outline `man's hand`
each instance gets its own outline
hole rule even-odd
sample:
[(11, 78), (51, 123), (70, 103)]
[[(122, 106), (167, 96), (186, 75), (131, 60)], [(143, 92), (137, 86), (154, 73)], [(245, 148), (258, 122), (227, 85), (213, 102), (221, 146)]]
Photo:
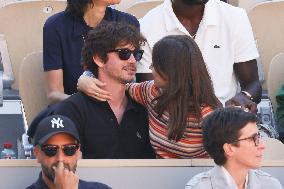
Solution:
[(77, 175), (71, 171), (66, 168), (64, 168), (64, 166), (63, 162), (59, 162), (57, 167), (54, 166), (53, 168), (55, 173), (55, 178), (54, 182), (55, 186), (56, 189), (78, 189), (79, 179), (78, 175)]
[(78, 81), (77, 86), (77, 90), (80, 91), (81, 91), (87, 95), (101, 101), (106, 101), (111, 99), (111, 94), (108, 92), (102, 89), (106, 84), (95, 78), (90, 77), (82, 75), (81, 75)]
[(226, 108), (228, 106), (239, 106), (244, 110), (249, 109), (249, 111), (253, 113), (257, 113), (257, 104), (249, 99), (247, 96), (241, 93), (239, 93), (225, 103)]

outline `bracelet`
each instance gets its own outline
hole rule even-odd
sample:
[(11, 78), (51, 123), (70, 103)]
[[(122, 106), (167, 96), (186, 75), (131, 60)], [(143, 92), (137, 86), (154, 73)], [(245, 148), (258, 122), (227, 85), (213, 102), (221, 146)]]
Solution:
[(241, 91), (241, 93), (248, 97), (250, 100), (254, 102), (254, 99), (250, 93), (246, 91)]

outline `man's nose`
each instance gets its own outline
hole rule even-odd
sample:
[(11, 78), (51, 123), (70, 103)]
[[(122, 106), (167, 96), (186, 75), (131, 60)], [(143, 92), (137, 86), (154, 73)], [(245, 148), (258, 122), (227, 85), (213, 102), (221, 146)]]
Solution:
[(131, 53), (131, 55), (129, 59), (128, 58), (128, 62), (132, 63), (136, 63), (137, 62), (135, 58), (133, 53)]
[(57, 160), (63, 162), (64, 162), (65, 158), (65, 155), (62, 149), (59, 149), (56, 155)]

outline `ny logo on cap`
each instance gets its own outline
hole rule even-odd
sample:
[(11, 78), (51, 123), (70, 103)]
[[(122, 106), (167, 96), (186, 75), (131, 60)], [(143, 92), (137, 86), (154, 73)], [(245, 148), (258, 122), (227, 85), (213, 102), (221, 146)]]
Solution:
[(51, 121), (52, 125), (52, 129), (53, 127), (54, 129), (56, 124), (56, 128), (61, 128), (59, 127), (64, 128), (63, 121), (63, 120), (59, 118), (57, 119), (53, 118)]

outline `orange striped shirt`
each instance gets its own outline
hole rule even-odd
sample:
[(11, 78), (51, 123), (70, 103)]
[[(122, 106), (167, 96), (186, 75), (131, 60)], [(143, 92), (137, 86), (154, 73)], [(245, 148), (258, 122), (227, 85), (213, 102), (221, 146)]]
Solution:
[[(153, 102), (153, 99), (157, 97), (160, 93), (159, 89), (155, 86), (153, 81), (147, 81), (140, 83), (133, 83), (128, 85), (128, 90), (130, 95), (134, 100), (143, 105), (147, 108), (149, 117), (149, 133), (150, 139), (152, 146), (155, 151), (157, 158), (197, 158), (208, 157), (208, 156), (203, 146), (203, 140), (202, 133), (201, 124), (198, 124), (198, 119), (191, 113), (189, 113), (187, 118), (188, 126), (185, 131), (183, 137), (178, 141), (169, 140), (167, 136), (168, 129), (167, 125), (169, 121), (169, 114), (166, 110), (159, 119), (158, 116), (154, 109), (156, 102)], [(202, 107), (201, 112), (202, 118), (203, 118), (214, 110), (210, 107), (206, 106), (207, 107)]]

